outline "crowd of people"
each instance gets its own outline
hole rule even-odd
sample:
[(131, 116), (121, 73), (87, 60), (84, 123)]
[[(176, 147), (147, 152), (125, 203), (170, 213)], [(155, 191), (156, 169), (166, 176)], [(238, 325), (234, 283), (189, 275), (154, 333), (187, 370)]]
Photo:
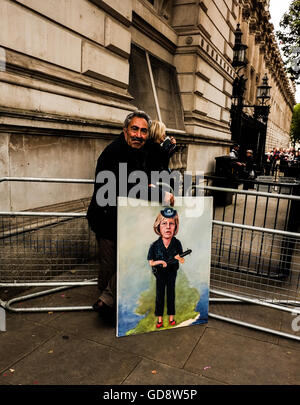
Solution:
[(279, 148), (275, 147), (267, 151), (265, 155), (265, 162), (264, 166), (265, 170), (265, 175), (270, 175), (270, 174), (274, 175), (277, 170), (284, 172), (290, 168), (294, 167), (298, 168), (300, 163), (300, 148), (297, 149), (293, 148)]
[[(263, 162), (263, 171), (260, 170), (263, 174), (267, 176), (275, 174), (280, 171), (286, 176), (298, 176), (300, 168), (300, 148), (297, 149), (293, 148), (279, 148), (275, 147), (269, 150), (265, 154), (265, 158)], [(240, 155), (240, 147), (238, 144), (234, 144), (229, 156), (234, 159), (233, 168), (235, 174), (239, 179), (248, 180), (252, 180), (256, 178), (256, 166), (254, 156), (252, 150), (247, 150), (244, 157)]]

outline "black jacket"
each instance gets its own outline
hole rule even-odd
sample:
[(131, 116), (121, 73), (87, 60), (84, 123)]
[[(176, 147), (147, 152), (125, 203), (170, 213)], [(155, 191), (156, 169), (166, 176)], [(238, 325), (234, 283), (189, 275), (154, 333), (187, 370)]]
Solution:
[[(161, 147), (159, 143), (154, 142), (153, 140), (149, 140), (148, 142), (149, 148), (151, 148), (150, 160), (149, 165), (148, 167), (152, 170), (156, 170), (161, 171), (165, 170), (169, 171), (169, 162), (171, 157), (173, 156), (177, 149), (177, 147), (171, 152), (170, 153), (166, 151)], [(154, 160), (153, 156), (155, 156)]]
[[(137, 184), (127, 182), (127, 193), (124, 194), (123, 190), (119, 190), (119, 163), (127, 163), (127, 172), (128, 176), (134, 171), (140, 170), (146, 173), (148, 180), (147, 187), (147, 196), (150, 201), (151, 195), (151, 189), (148, 185), (150, 180), (151, 170), (155, 170), (155, 153), (153, 149), (147, 142), (142, 148), (138, 149), (132, 148), (126, 143), (123, 132), (118, 138), (106, 147), (98, 158), (95, 174), (94, 192), (87, 212), (87, 217), (90, 228), (96, 233), (97, 238), (103, 238), (111, 240), (116, 240), (117, 234), (117, 207), (116, 198), (119, 196), (127, 196), (129, 191)], [(114, 174), (116, 181), (116, 191), (114, 200), (103, 206), (99, 206), (96, 199), (97, 193), (102, 186), (106, 187), (107, 181), (96, 182), (98, 173), (108, 170)], [(158, 200), (162, 201), (162, 194), (160, 191)]]
[[(183, 249), (180, 241), (175, 237), (172, 238), (170, 245), (166, 248), (161, 237), (159, 237), (156, 241), (151, 244), (147, 256), (147, 260), (154, 260), (152, 261), (162, 260), (167, 262), (172, 261), (177, 254), (183, 254)], [(175, 259), (175, 263), (169, 264), (167, 266), (164, 270), (170, 270), (174, 271), (179, 269), (179, 262)]]

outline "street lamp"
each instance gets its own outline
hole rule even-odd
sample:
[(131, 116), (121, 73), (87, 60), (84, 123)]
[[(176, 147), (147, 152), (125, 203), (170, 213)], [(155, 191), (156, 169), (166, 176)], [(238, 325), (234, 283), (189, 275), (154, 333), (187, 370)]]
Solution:
[(238, 22), (237, 27), (237, 28), (234, 34), (235, 36), (235, 43), (233, 49), (233, 59), (232, 66), (235, 68), (242, 68), (246, 66), (248, 62), (246, 56), (246, 51), (248, 47), (247, 45), (242, 44), (241, 38), (242, 36), (242, 32), (240, 28), (240, 24)]
[(257, 99), (260, 103), (260, 105), (255, 105), (254, 108), (254, 118), (257, 119), (261, 118), (265, 124), (266, 123), (267, 123), (270, 110), (270, 106), (265, 104), (271, 98), (270, 94), (271, 86), (268, 85), (268, 78), (266, 73), (262, 80), (262, 85), (258, 86), (257, 89)]
[[(258, 160), (262, 162), (262, 156), (264, 153), (264, 148), (266, 132), (266, 126), (271, 106), (265, 105), (270, 98), (270, 94), (271, 86), (268, 85), (268, 78), (266, 73), (262, 80), (262, 85), (257, 87), (257, 101), (255, 105), (248, 105), (244, 104), (244, 95), (246, 88), (247, 79), (240, 73), (248, 64), (246, 53), (248, 46), (242, 43), (242, 32), (240, 28), (240, 24), (238, 24), (235, 33), (235, 41), (233, 49), (233, 58), (232, 65), (236, 74), (233, 84), (231, 112), (231, 124), (232, 140), (240, 144), (244, 144), (245, 149), (249, 147), (249, 144), (255, 146)], [(254, 131), (246, 128), (252, 118), (252, 125), (257, 133), (257, 141), (254, 141)], [(253, 118), (243, 112), (243, 108), (254, 108)], [(262, 121), (264, 125), (262, 128)], [(242, 137), (242, 131), (243, 133), (243, 140)]]
[(261, 104), (264, 105), (266, 100), (268, 100), (271, 98), (270, 93), (271, 86), (268, 85), (268, 78), (266, 72), (265, 75), (263, 79), (262, 80), (262, 85), (258, 86), (257, 91), (257, 99), (261, 100)]
[(233, 83), (233, 90), (232, 94), (233, 104), (241, 107), (243, 103), (243, 99), (246, 88), (246, 83), (247, 79), (244, 79), (244, 75), (239, 75), (240, 70), (246, 67), (248, 63), (246, 56), (246, 52), (249, 46), (242, 44), (242, 32), (240, 28), (240, 24), (238, 22), (236, 30), (234, 33), (235, 37), (235, 41), (233, 49), (233, 58), (232, 65), (236, 72), (236, 77)]

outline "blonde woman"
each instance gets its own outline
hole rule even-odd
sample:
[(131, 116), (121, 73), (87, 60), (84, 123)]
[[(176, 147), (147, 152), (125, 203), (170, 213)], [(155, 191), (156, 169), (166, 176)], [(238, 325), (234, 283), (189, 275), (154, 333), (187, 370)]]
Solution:
[(160, 212), (156, 219), (153, 227), (155, 233), (160, 236), (156, 241), (151, 244), (147, 258), (156, 278), (156, 291), (155, 314), (158, 318), (156, 326), (158, 328), (163, 327), (163, 315), (164, 311), (165, 291), (167, 294), (167, 312), (169, 316), (169, 325), (173, 326), (177, 323), (174, 318), (175, 314), (175, 285), (179, 263), (184, 263), (184, 259), (179, 255), (183, 253), (181, 242), (174, 236), (177, 234), (179, 227), (179, 218), (176, 210), (168, 207), (161, 211)]
[(151, 125), (149, 129), (149, 141), (153, 143), (154, 148), (154, 152), (156, 156), (156, 162), (159, 166), (160, 170), (169, 170), (169, 161), (171, 157), (176, 151), (176, 139), (172, 136), (166, 136), (166, 127), (164, 123), (160, 121), (154, 120)]

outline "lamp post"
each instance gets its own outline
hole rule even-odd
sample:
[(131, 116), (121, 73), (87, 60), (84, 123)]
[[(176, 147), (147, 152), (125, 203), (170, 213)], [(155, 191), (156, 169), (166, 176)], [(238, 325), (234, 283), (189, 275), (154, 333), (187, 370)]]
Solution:
[(234, 34), (235, 36), (235, 43), (233, 49), (233, 59), (232, 66), (235, 68), (241, 68), (245, 67), (248, 63), (246, 56), (246, 51), (248, 47), (247, 45), (242, 44), (241, 38), (242, 36), (242, 32), (240, 28), (240, 24), (238, 22), (237, 27), (237, 28)]
[[(244, 95), (246, 88), (247, 79), (240, 72), (247, 66), (248, 62), (246, 55), (248, 46), (242, 43), (242, 32), (240, 28), (240, 24), (237, 24), (237, 28), (234, 34), (235, 36), (235, 41), (233, 49), (233, 58), (232, 65), (236, 73), (236, 78), (234, 79), (233, 86), (231, 112), (231, 122), (232, 140), (240, 144), (245, 144), (248, 139), (242, 139), (242, 118), (246, 116), (243, 112), (244, 108), (254, 108), (253, 120), (260, 121), (259, 127), (261, 128), (263, 122), (266, 130), (266, 127), (270, 110), (270, 106), (266, 104), (270, 97), (271, 86), (268, 85), (268, 78), (266, 73), (262, 80), (262, 85), (257, 87), (257, 103), (254, 105), (248, 105), (244, 104)], [(266, 133), (261, 135), (261, 130), (259, 131), (256, 151), (259, 156), (257, 156), (260, 163), (262, 162), (262, 156), (264, 152), (265, 138)]]
[(257, 99), (260, 103), (259, 105), (255, 105), (254, 108), (254, 118), (258, 119), (261, 118), (265, 124), (266, 123), (267, 123), (270, 110), (270, 106), (265, 103), (270, 100), (271, 96), (270, 95), (271, 86), (268, 85), (268, 78), (266, 73), (264, 77), (262, 80), (262, 85), (257, 87)]

